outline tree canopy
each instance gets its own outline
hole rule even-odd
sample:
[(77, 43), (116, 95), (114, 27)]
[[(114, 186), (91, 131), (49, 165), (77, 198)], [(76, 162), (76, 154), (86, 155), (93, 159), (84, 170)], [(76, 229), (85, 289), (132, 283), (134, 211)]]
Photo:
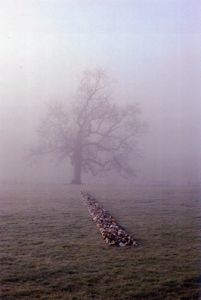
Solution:
[(144, 124), (141, 118), (141, 111), (138, 104), (124, 104), (119, 105), (112, 100), (111, 97), (109, 80), (105, 72), (98, 70), (93, 71), (86, 71), (83, 76), (79, 84), (76, 96), (70, 107), (58, 102), (53, 104), (48, 104), (46, 115), (41, 122), (38, 132), (39, 136), (39, 143), (33, 152), (38, 155), (47, 154), (54, 154), (58, 160), (69, 159), (74, 169), (74, 175), (72, 183), (81, 184), (81, 178), (83, 173), (89, 173), (96, 175), (102, 172), (117, 172), (120, 176), (129, 177), (135, 175), (132, 161), (136, 154), (137, 148), (137, 137), (144, 132)]

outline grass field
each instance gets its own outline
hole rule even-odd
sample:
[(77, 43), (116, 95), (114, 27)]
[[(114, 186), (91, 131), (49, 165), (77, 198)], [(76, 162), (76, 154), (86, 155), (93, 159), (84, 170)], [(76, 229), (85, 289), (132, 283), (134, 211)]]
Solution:
[(139, 241), (139, 247), (125, 248), (110, 247), (105, 244), (90, 217), (80, 195), (80, 187), (66, 186), (23, 186), (1, 186), (0, 198), (1, 216), (1, 250), (0, 274), (1, 284), (0, 299), (4, 300), (21, 299), (108, 299), (199, 299), (199, 293), (201, 280), (200, 269), (201, 248), (200, 229), (201, 221), (200, 198), (201, 194), (199, 188), (137, 188), (102, 186), (82, 186), (83, 190), (90, 190), (93, 194), (127, 231)]

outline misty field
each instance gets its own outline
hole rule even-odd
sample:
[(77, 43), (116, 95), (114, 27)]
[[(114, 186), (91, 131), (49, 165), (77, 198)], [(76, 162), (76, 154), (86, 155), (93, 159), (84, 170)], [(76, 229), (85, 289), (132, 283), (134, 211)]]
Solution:
[[(140, 188), (101, 186), (81, 186), (83, 187), (53, 185), (17, 186), (2, 185), (0, 194), (1, 220), (1, 261), (0, 268), (1, 290), (0, 298), (4, 300), (21, 299), (169, 299), (199, 299), (200, 269), (200, 248), (201, 244), (200, 235), (201, 216), (200, 205), (200, 190), (196, 188)], [(89, 215), (80, 195), (81, 189), (90, 191), (118, 221), (132, 235), (137, 239), (139, 246), (127, 248), (110, 247), (105, 244)]]

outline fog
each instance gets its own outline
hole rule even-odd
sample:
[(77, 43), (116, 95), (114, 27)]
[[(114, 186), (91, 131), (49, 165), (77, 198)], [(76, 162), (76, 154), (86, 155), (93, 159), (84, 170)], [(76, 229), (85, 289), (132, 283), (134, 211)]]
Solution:
[(142, 159), (136, 160), (137, 176), (135, 180), (136, 184), (164, 183), (169, 184), (200, 184), (201, 172), (201, 141), (200, 136), (201, 120), (201, 3), (196, 0), (170, 0), (166, 1), (154, 0), (95, 0), (66, 1), (58, 0), (40, 1), (26, 0), (0, 0), (0, 142), (0, 182), (22, 183), (27, 182), (47, 182), (64, 183), (70, 181), (72, 171), (67, 161), (58, 165), (49, 159), (34, 165), (26, 155), (37, 139), (36, 130), (46, 110), (46, 104), (50, 101), (72, 102), (81, 74), (85, 69), (104, 68), (112, 79), (112, 97), (119, 103), (140, 103), (144, 120), (148, 123), (149, 131), (139, 139), (139, 145), (142, 150)]

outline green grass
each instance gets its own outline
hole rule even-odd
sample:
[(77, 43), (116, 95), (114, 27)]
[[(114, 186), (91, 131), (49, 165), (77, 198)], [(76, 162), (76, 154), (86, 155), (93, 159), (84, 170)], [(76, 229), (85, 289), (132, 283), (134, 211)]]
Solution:
[(200, 248), (201, 244), (200, 235), (201, 216), (200, 205), (200, 190), (195, 188), (137, 188), (102, 186), (86, 186), (82, 188), (91, 191), (127, 231), (139, 241), (139, 247), (123, 248), (110, 247), (105, 244), (90, 217), (80, 195), (80, 187), (56, 186), (35, 186), (17, 187), (3, 186), (0, 195), (1, 219), (1, 247), (0, 276), (1, 282), (0, 299), (4, 300), (23, 299), (105, 299), (167, 299), (172, 300), (183, 299), (199, 299), (200, 284), (201, 280), (200, 271)]

